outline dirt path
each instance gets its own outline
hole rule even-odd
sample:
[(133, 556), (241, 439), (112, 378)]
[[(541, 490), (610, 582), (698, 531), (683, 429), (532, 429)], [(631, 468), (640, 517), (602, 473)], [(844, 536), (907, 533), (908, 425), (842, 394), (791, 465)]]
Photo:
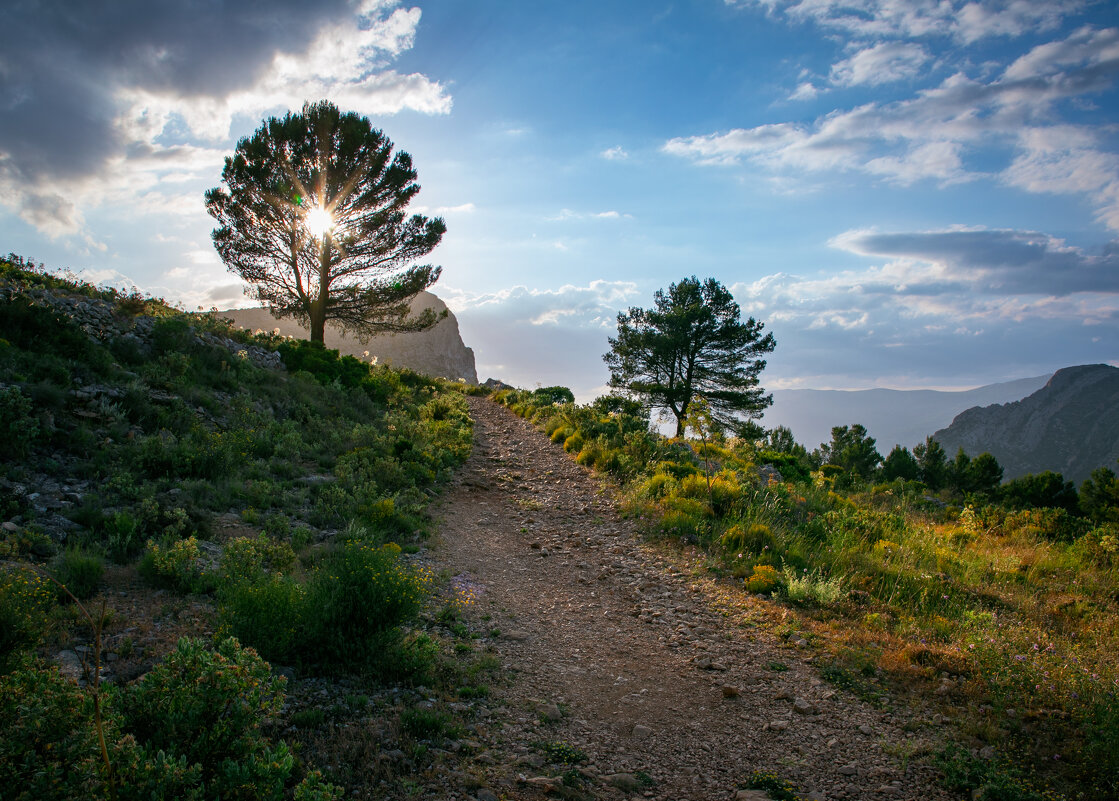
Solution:
[(510, 675), (485, 706), (494, 710), (484, 734), (490, 748), (485, 773), (489, 783), (476, 797), (533, 798), (571, 794), (555, 777), (569, 768), (551, 761), (541, 743), (563, 743), (587, 754), (577, 781), (582, 798), (731, 799), (754, 770), (770, 771), (794, 783), (811, 799), (948, 799), (928, 767), (903, 758), (914, 751), (915, 736), (900, 729), (896, 720), (819, 680), (808, 650), (735, 624), (710, 606), (710, 579), (690, 576), (641, 543), (633, 523), (621, 518), (597, 479), (527, 423), (489, 400), (470, 398), (476, 429), (476, 449), (435, 512), (441, 520), (439, 545), (430, 552), (438, 565), (478, 596), (468, 613), (500, 632), (491, 643)]

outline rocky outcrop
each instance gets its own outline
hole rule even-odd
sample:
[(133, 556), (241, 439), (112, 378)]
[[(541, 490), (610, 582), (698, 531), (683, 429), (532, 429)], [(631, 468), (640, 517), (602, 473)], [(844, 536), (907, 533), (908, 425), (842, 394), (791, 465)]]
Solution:
[[(30, 302), (50, 309), (57, 315), (70, 319), (91, 339), (107, 343), (117, 340), (130, 341), (147, 353), (156, 325), (156, 318), (142, 314), (134, 315), (123, 313), (119, 302), (68, 291), (64, 289), (29, 288), (16, 282), (0, 281), (0, 298), (11, 300), (19, 296), (27, 298)], [(195, 336), (202, 342), (228, 350), (232, 355), (249, 360), (260, 367), (280, 370), (283, 366), (278, 352), (252, 344), (246, 344), (210, 331), (195, 330)]]
[[(427, 375), (455, 380), (462, 379), (473, 384), (478, 383), (473, 351), (463, 344), (456, 319), (448, 310), (448, 315), (428, 331), (415, 333), (378, 335), (363, 343), (353, 336), (344, 333), (328, 322), (325, 334), (325, 345), (366, 361), (376, 357), (377, 363), (408, 368)], [(308, 329), (290, 318), (276, 319), (265, 307), (219, 311), (218, 316), (231, 320), (234, 325), (248, 329), (272, 332), (278, 329), (281, 335), (304, 339), (309, 337)], [(446, 304), (434, 294), (423, 292), (414, 299), (411, 312), (415, 315), (429, 308), (440, 314), (447, 309)]]
[(1103, 466), (1114, 467), (1119, 454), (1119, 368), (1098, 364), (1065, 368), (1056, 372), (1042, 388), (1020, 401), (969, 409), (959, 414), (947, 428), (937, 431), (933, 436), (951, 456), (961, 447), (972, 456), (988, 450), (1004, 468), (1005, 479), (1051, 470), (1078, 484), (1094, 469)]

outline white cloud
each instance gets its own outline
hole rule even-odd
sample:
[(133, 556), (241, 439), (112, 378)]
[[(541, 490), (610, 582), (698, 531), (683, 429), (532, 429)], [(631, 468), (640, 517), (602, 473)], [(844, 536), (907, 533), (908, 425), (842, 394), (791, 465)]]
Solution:
[(612, 324), (617, 312), (637, 295), (637, 286), (634, 282), (595, 280), (585, 286), (565, 285), (555, 289), (530, 289), (521, 285), (493, 293), (472, 293), (451, 288), (441, 291), (440, 295), (456, 315), (484, 314), (488, 316), (501, 315), (511, 323), (541, 321), (553, 322), (561, 317), (578, 321), (577, 325), (584, 327), (601, 327), (607, 317)]
[(624, 219), (632, 219), (632, 215), (614, 210), (609, 210), (601, 212), (579, 212), (564, 208), (556, 215), (547, 219), (552, 222), (572, 220), (597, 219), (611, 220)]
[(441, 216), (459, 214), (466, 214), (473, 213), (476, 209), (475, 203), (470, 202), (465, 203), (453, 206), (441, 206), (431, 207), (420, 205), (410, 206), (410, 212), (420, 214), (431, 216)]
[(917, 74), (923, 65), (932, 58), (924, 47), (915, 43), (883, 42), (861, 50), (833, 66), (831, 72), (831, 82), (844, 86), (867, 85), (873, 86), (910, 78)]
[(616, 146), (607, 149), (599, 153), (601, 157), (608, 160), (623, 160), (628, 159), (629, 155), (622, 146)]
[(795, 90), (790, 94), (788, 99), (794, 101), (811, 100), (817, 97), (819, 90), (809, 81), (799, 83)]
[(858, 170), (907, 185), (923, 178), (950, 183), (989, 176), (966, 167), (966, 158), (973, 150), (998, 148), (1011, 154), (998, 176), (1006, 183), (1032, 192), (1083, 193), (1098, 206), (1100, 220), (1119, 231), (1119, 160), (1101, 139), (1105, 132), (1092, 127), (1055, 122), (1054, 104), (1112, 87), (1119, 72), (1119, 29), (1097, 30), (1082, 28), (1063, 40), (1035, 47), (992, 80), (977, 80), (959, 72), (907, 99), (889, 103), (872, 102), (847, 110), (835, 110), (808, 124), (785, 122), (669, 140), (662, 150), (707, 165), (733, 165), (745, 162), (776, 172), (785, 171)]
[(116, 94), (124, 109), (118, 124), (135, 140), (151, 142), (176, 120), (180, 120), (196, 135), (213, 142), (227, 139), (234, 115), (258, 116), (275, 108), (300, 108), (306, 100), (328, 97), (339, 106), (366, 115), (391, 114), (407, 109), (429, 114), (444, 114), (450, 111), (451, 99), (442, 86), (418, 74), (402, 75), (387, 68), (388, 61), (411, 47), (420, 18), (420, 9), (397, 9), (385, 18), (377, 17), (386, 7), (385, 2), (364, 2), (353, 19), (326, 24), (305, 50), (295, 53), (276, 51), (270, 64), (251, 85), (220, 95), (192, 95), (177, 91), (158, 91), (133, 87), (121, 87)]
[(554, 289), (532, 289), (520, 286), (492, 293), (475, 293), (444, 287), (439, 293), (457, 317), (464, 341), (475, 350), (481, 378), (484, 372), (521, 387), (561, 384), (571, 387), (580, 402), (587, 402), (601, 393), (608, 374), (601, 357), (608, 349), (608, 338), (615, 333), (617, 313), (626, 308), (638, 297), (637, 285), (631, 282), (598, 280), (583, 286), (567, 285)]
[(185, 258), (193, 264), (198, 265), (216, 265), (222, 263), (216, 251), (212, 249), (199, 249), (189, 251), (183, 254)]
[(1036, 375), (1060, 366), (1104, 360), (1110, 342), (1119, 341), (1119, 242), (1091, 254), (1041, 232), (973, 228), (955, 228), (936, 231), (885, 233), (869, 230), (848, 231), (831, 240), (833, 247), (874, 260), (865, 267), (836, 273), (800, 276), (781, 273), (730, 286), (744, 312), (764, 322), (779, 342), (767, 369), (766, 386), (865, 386), (921, 383), (982, 384), (1003, 378)]
[[(89, 64), (64, 66), (72, 71), (46, 76), (33, 99), (42, 106), (68, 102), (97, 108), (94, 123), (65, 154), (33, 151), (14, 156), (0, 136), (0, 203), (49, 236), (84, 235), (86, 209), (122, 205), (146, 213), (198, 215), (202, 209), (197, 189), (186, 186), (204, 176), (211, 179), (227, 152), (221, 147), (164, 144), (166, 134), (177, 140), (186, 135), (213, 143), (227, 141), (235, 116), (257, 117), (279, 109), (299, 109), (305, 101), (328, 97), (340, 107), (366, 115), (394, 114), (407, 109), (426, 114), (447, 114), (453, 102), (445, 87), (421, 74), (402, 74), (389, 68), (391, 61), (413, 45), (421, 10), (398, 8), (395, 0), (364, 0), (347, 15), (302, 12), (311, 29), (297, 35), (285, 30), (259, 28), (252, 15), (229, 14), (244, 30), (246, 55), (207, 52), (214, 45), (195, 30), (168, 30), (167, 25), (187, 26), (181, 19), (159, 21), (166, 9), (154, 8), (136, 23), (151, 39), (149, 50), (127, 56), (125, 64), (91, 55)], [(73, 94), (73, 84), (86, 79), (90, 90), (67, 97), (48, 81), (61, 79)], [(50, 105), (54, 116), (95, 117), (85, 108), (67, 112)], [(209, 70), (203, 65), (220, 58), (231, 61), (229, 70)], [(10, 147), (29, 148), (28, 139), (12, 135)], [(50, 33), (57, 35), (73, 26), (59, 24)]]
[(911, 38), (937, 36), (952, 37), (967, 43), (994, 36), (1014, 37), (1027, 33), (1054, 29), (1065, 17), (1085, 6), (1081, 0), (872, 0), (725, 0), (727, 5), (760, 8), (773, 15), (783, 15), (796, 23), (809, 23), (863, 37), (884, 38)]

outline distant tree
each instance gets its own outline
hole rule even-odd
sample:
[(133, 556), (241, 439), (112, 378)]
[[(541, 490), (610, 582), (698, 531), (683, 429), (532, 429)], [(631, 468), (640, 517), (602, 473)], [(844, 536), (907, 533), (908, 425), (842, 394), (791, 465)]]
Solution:
[(633, 417), (646, 417), (644, 408), (639, 401), (620, 395), (610, 394), (597, 397), (593, 402), (592, 406), (602, 414), (618, 414)]
[(971, 461), (967, 471), (967, 477), (968, 491), (990, 497), (996, 494), (1002, 481), (1004, 471), (1002, 467), (994, 456), (988, 452), (984, 452)]
[(947, 455), (940, 444), (931, 437), (927, 437), (925, 442), (914, 446), (913, 454), (918, 464), (920, 481), (926, 485), (930, 490), (936, 491), (944, 487), (947, 481), (948, 471)]
[(221, 185), (205, 192), (207, 211), (220, 225), (211, 233), (216, 247), (227, 268), (253, 286), (253, 295), (280, 317), (293, 317), (310, 329), (310, 340), (322, 343), (327, 319), (364, 339), (374, 333), (423, 330), (440, 319), (430, 310), (409, 320), (410, 300), (437, 281), (441, 268), (412, 263), (437, 247), (446, 229), (442, 219), (406, 214), (407, 206), (420, 189), (410, 155), (399, 150), (393, 157), (393, 143), (365, 118), (325, 102), (305, 105), (300, 113), (267, 120), (225, 160)]
[(574, 403), (575, 399), (574, 395), (569, 388), (562, 386), (539, 387), (532, 392), (532, 394), (535, 400), (540, 403), (549, 404), (555, 404)]
[(882, 469), (882, 475), (885, 480), (890, 481), (897, 479), (908, 481), (916, 481), (920, 473), (918, 462), (908, 449), (899, 445), (895, 445), (883, 462)]
[(954, 459), (947, 466), (947, 478), (948, 486), (955, 491), (962, 494), (970, 492), (970, 476), (969, 471), (971, 463), (971, 458), (960, 446)]
[(755, 443), (760, 441), (764, 441), (766, 437), (766, 430), (753, 419), (733, 419), (730, 424), (729, 427), (734, 436), (740, 439)]
[(1038, 474), (1029, 474), (1011, 480), (1002, 486), (999, 494), (1004, 504), (1017, 509), (1044, 508), (1062, 508), (1068, 511), (1075, 511), (1078, 506), (1078, 496), (1073, 484), (1065, 480), (1060, 473), (1045, 471)]
[(798, 447), (801, 452), (805, 452), (805, 448), (796, 442), (792, 430), (784, 426), (779, 426), (767, 431), (767, 445), (770, 450), (780, 453), (796, 454)]
[(773, 401), (759, 386), (758, 376), (767, 363), (760, 357), (776, 347), (772, 334), (762, 335), (763, 324), (749, 318), (743, 323), (740, 308), (730, 293), (715, 279), (698, 280), (694, 275), (655, 293), (653, 309), (632, 308), (617, 316), (618, 336), (609, 340), (611, 350), (603, 357), (610, 370), (610, 385), (640, 397), (649, 408), (668, 408), (676, 418), (676, 436), (683, 436), (689, 408), (698, 394), (705, 397), (713, 423), (722, 428), (741, 427), (740, 415), (754, 419)]
[(1089, 517), (1098, 522), (1114, 521), (1119, 523), (1119, 479), (1109, 467), (1102, 467), (1093, 471), (1081, 486), (1079, 501), (1082, 512)]
[(842, 468), (852, 481), (867, 481), (873, 477), (882, 459), (876, 448), (876, 440), (869, 436), (864, 426), (860, 424), (854, 424), (850, 426), (837, 426), (832, 428), (832, 441), (821, 446), (826, 463)]

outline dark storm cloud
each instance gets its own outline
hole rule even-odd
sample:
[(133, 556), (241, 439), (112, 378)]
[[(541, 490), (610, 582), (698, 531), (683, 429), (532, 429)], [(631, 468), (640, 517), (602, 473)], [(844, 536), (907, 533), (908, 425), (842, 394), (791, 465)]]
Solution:
[(852, 232), (834, 240), (838, 247), (861, 255), (908, 259), (944, 265), (943, 281), (903, 287), (896, 290), (906, 294), (936, 294), (937, 288), (946, 293), (958, 292), (962, 286), (984, 293), (1063, 296), (1080, 292), (1119, 293), (1119, 245), (1111, 243), (1098, 254), (1089, 254), (1078, 248), (1069, 247), (1054, 238), (1036, 232), (1005, 230), (961, 230), (911, 233)]
[(44, 179), (65, 179), (89, 175), (125, 146), (115, 120), (120, 110), (113, 94), (121, 88), (174, 93), (180, 96), (224, 96), (234, 89), (250, 85), (268, 68), (275, 51), (299, 51), (307, 45), (324, 23), (350, 13), (344, 0), (308, 3), (291, 0), (153, 2), (149, 0), (50, 0), (5, 3), (0, 11), (0, 30), (4, 31), (4, 47), (0, 52), (0, 167), (8, 180), (33, 185)]

